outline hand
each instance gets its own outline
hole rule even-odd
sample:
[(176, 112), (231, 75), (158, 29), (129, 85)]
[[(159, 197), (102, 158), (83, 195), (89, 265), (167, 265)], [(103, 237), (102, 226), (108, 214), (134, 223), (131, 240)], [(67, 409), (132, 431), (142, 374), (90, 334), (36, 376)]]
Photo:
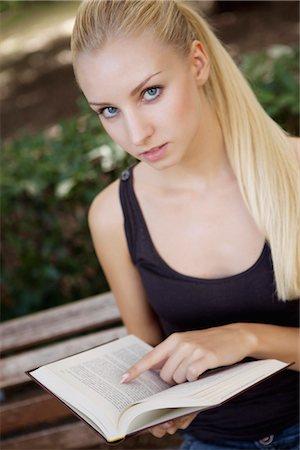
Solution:
[(161, 367), (160, 373), (160, 377), (170, 384), (179, 383), (196, 380), (201, 374), (207, 370), (236, 363), (252, 353), (255, 343), (255, 336), (248, 331), (242, 324), (232, 324), (203, 330), (199, 330), (172, 334), (142, 358), (123, 375), (121, 382), (127, 383), (134, 379), (147, 370), (156, 367)]
[(194, 412), (196, 413), (192, 413), (185, 416), (174, 419), (167, 422), (153, 427), (148, 430), (149, 431), (156, 437), (160, 438), (166, 435), (167, 434), (173, 435), (179, 429), (186, 429), (198, 414), (198, 412)]

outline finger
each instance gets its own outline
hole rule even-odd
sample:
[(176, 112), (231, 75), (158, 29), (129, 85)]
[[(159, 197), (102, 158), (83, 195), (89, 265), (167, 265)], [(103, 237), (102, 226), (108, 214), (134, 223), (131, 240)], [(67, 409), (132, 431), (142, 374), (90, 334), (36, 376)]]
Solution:
[(200, 412), (196, 412), (194, 413), (189, 414), (186, 416), (184, 416), (180, 418), (176, 419), (175, 424), (176, 425), (178, 429), (185, 429), (188, 427), (198, 414)]
[(164, 365), (167, 359), (165, 359), (163, 360), (151, 367), (151, 370), (156, 370), (160, 371)]
[(159, 430), (162, 431), (166, 432), (167, 430), (168, 429), (174, 426), (174, 420), (170, 420), (168, 421), (163, 423), (140, 431), (139, 434), (145, 434), (154, 430), (159, 431)]
[(160, 372), (160, 377), (165, 381), (170, 384), (175, 384), (173, 383), (178, 381), (177, 380), (175, 381), (173, 376), (176, 371), (181, 364), (185, 357), (185, 352), (183, 348), (179, 348), (178, 350), (175, 350), (175, 352), (169, 356), (169, 357), (165, 362)]
[(218, 365), (215, 356), (211, 353), (206, 353), (202, 358), (198, 358), (191, 362), (186, 365), (188, 366), (183, 367), (179, 367), (178, 370), (181, 371), (186, 370), (186, 372), (185, 376), (187, 381), (194, 381), (198, 379), (200, 375), (204, 373), (206, 370), (216, 368)]
[(186, 429), (198, 414), (198, 412), (194, 413), (192, 413), (185, 416), (181, 418), (175, 419), (172, 420), (157, 426), (153, 427), (148, 430), (156, 437), (162, 437), (166, 435), (167, 433), (171, 435), (175, 434), (178, 429)]
[(149, 430), (152, 435), (158, 438), (164, 437), (167, 432), (167, 430), (159, 426), (154, 426), (156, 427), (151, 427)]
[(174, 382), (178, 384), (183, 383), (187, 381), (187, 370), (189, 366), (189, 360), (183, 360), (181, 364), (177, 367), (173, 374), (173, 378)]
[(204, 353), (202, 349), (193, 345), (189, 343), (183, 343), (183, 344), (175, 346), (174, 352), (170, 356), (164, 365), (160, 373), (161, 378), (170, 383), (182, 383), (186, 381), (186, 371), (188, 366), (197, 359), (203, 356)]
[(202, 350), (198, 348), (194, 350), (192, 354), (187, 357), (183, 359), (176, 369), (173, 374), (173, 378), (174, 380), (177, 384), (182, 383), (188, 381), (193, 381), (197, 379), (198, 375), (198, 373), (194, 373), (194, 363), (197, 361), (201, 360), (204, 354)]
[(131, 381), (136, 378), (144, 372), (154, 367), (157, 367), (162, 361), (166, 360), (169, 355), (169, 346), (166, 340), (159, 344), (152, 350), (143, 357), (135, 364), (129, 368), (125, 374), (121, 377), (121, 383), (127, 383)]
[(161, 437), (165, 435), (171, 429), (175, 428), (175, 432), (177, 429), (177, 428), (175, 425), (174, 427), (175, 423), (174, 419), (169, 421), (150, 428), (150, 430), (152, 434), (153, 434), (157, 437)]
[(174, 372), (173, 377), (174, 381), (178, 384), (183, 383), (187, 381), (194, 381), (198, 378), (198, 374), (195, 368), (191, 365), (195, 362), (194, 361), (190, 361), (190, 359), (186, 359), (182, 361), (182, 362), (177, 368)]
[(186, 422), (181, 424), (178, 428), (182, 430), (184, 430), (189, 427), (189, 426), (191, 422), (192, 421), (188, 421)]
[(152, 435), (158, 438), (162, 438), (166, 434), (166, 430), (151, 429), (149, 430)]
[(168, 434), (173, 435), (175, 434), (178, 429), (177, 427), (170, 427), (167, 431)]

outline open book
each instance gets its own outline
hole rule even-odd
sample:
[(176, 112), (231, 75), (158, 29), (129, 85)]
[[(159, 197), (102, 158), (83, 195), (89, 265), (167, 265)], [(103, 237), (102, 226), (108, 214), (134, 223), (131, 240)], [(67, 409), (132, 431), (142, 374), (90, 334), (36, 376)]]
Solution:
[(139, 377), (127, 384), (120, 384), (121, 375), (132, 365), (153, 348), (132, 334), (125, 337), (40, 367), (27, 373), (31, 377), (43, 387), (58, 398), (83, 420), (110, 442), (122, 439), (127, 435), (174, 418), (193, 412), (215, 407), (289, 365), (277, 360), (263, 360), (241, 363), (204, 373), (198, 380), (171, 386), (161, 379), (158, 372), (154, 370), (148, 370)]

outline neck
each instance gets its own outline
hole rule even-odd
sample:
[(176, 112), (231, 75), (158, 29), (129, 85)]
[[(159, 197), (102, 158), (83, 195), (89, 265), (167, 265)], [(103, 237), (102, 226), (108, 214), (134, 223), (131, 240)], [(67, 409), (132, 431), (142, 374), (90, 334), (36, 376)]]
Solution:
[(187, 178), (201, 180), (201, 182), (207, 185), (215, 184), (219, 179), (232, 174), (232, 171), (229, 162), (223, 137), (220, 126), (216, 119), (213, 121), (207, 121), (204, 127), (200, 127), (198, 132), (188, 152), (183, 160), (177, 165), (171, 168), (170, 173), (172, 169), (172, 175), (180, 175), (187, 179)]
[(223, 185), (224, 182), (233, 181), (235, 177), (230, 165), (221, 128), (218, 121), (215, 113), (207, 102), (203, 115), (205, 120), (202, 119), (201, 124), (196, 134), (193, 138), (188, 151), (179, 163), (161, 171), (154, 171), (156, 180), (161, 186), (176, 187), (196, 189), (202, 189), (200, 190), (210, 189), (215, 186)]

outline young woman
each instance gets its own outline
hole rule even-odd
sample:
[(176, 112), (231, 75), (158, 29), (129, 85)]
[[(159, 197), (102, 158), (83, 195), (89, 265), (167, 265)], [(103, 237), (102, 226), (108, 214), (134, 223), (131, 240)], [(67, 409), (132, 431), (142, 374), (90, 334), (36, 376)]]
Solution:
[(89, 0), (82, 3), (78, 11), (72, 37), (72, 52), (76, 79), (87, 100), (111, 138), (139, 161), (96, 197), (90, 209), (89, 222), (96, 251), (116, 299), (127, 330), (156, 347), (124, 375), (123, 382), (128, 382), (150, 367), (159, 367), (161, 377), (171, 384), (194, 380), (206, 370), (235, 363), (248, 358), (275, 358), (294, 363), (290, 368), (218, 408), (174, 420), (151, 430), (158, 438), (185, 428), (183, 449), (298, 448), (298, 321), (300, 286), (299, 259), (299, 170), (298, 139), (290, 137), (264, 112), (234, 62), (210, 29), (206, 21), (185, 2), (170, 0)]

